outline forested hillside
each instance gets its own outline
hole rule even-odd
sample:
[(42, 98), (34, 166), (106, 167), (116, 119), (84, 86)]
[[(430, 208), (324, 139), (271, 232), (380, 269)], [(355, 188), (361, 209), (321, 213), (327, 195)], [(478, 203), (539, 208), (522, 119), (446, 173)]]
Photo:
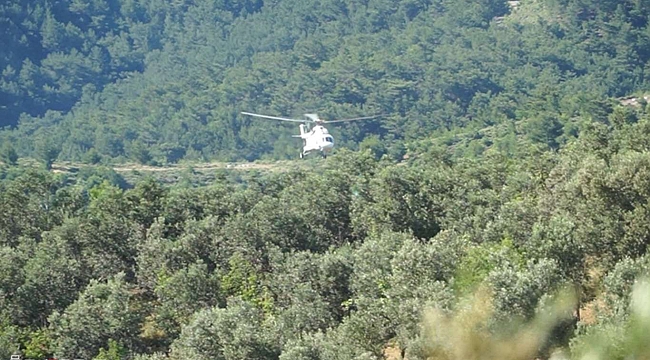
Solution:
[[(543, 0), (222, 0), (9, 0), (0, 2), (0, 125), (0, 206), (0, 359), (18, 353), (39, 360), (49, 356), (90, 360), (373, 360), (548, 359), (638, 359), (649, 358), (650, 276), (650, 109), (647, 102), (650, 49), (650, 1)], [(291, 126), (240, 116), (242, 110), (292, 116), (315, 111), (325, 118), (385, 114), (381, 119), (332, 127), (340, 146), (330, 158), (305, 160), (301, 165), (244, 173), (225, 168), (199, 174), (192, 166), (202, 159), (224, 161), (293, 158), (298, 153)], [(114, 164), (125, 161), (156, 165), (188, 161), (172, 185), (131, 174), (128, 180)], [(74, 172), (51, 167), (56, 160), (75, 161)], [(29, 156), (47, 165), (36, 168)]]
[(398, 164), (370, 152), (340, 151), (314, 170), (273, 173), (230, 181), (224, 176), (209, 186), (192, 187), (182, 183), (168, 188), (148, 179), (127, 190), (120, 189), (120, 177), (111, 172), (68, 175), (33, 169), (3, 168), (0, 186), (0, 359), (18, 351), (37, 360), (50, 356), (104, 360), (130, 359), (261, 360), (401, 359), (403, 353), (407, 359), (532, 359), (563, 351), (568, 358), (639, 359), (649, 352), (647, 338), (650, 288), (639, 283), (650, 267), (647, 251), (650, 240), (650, 114), (645, 107), (618, 107), (603, 122), (590, 125), (558, 152), (531, 150), (514, 160), (493, 146), (479, 159), (453, 156), (453, 151), (441, 144)]
[(77, 1), (9, 0), (0, 4), (0, 69), (0, 124), (14, 129), (0, 134), (3, 143), (10, 142), (20, 156), (57, 156), (60, 160), (109, 161), (129, 160), (144, 163), (168, 163), (182, 160), (251, 160), (261, 158), (295, 158), (297, 143), (286, 135), (298, 131), (290, 126), (240, 116), (242, 110), (292, 116), (314, 111), (326, 118), (387, 114), (379, 120), (337, 126), (332, 129), (340, 144), (354, 149), (363, 140), (385, 139), (398, 156), (405, 144), (435, 132), (465, 128), (477, 129), (501, 123), (506, 130), (498, 138), (506, 138), (513, 132), (529, 136), (534, 142), (553, 148), (578, 132), (577, 116), (601, 122), (604, 114), (592, 111), (597, 102), (643, 90), (648, 83), (646, 67), (649, 55), (648, 1), (546, 0), (503, 1), (499, 0), (273, 0), (182, 0), (176, 1), (110, 0)]

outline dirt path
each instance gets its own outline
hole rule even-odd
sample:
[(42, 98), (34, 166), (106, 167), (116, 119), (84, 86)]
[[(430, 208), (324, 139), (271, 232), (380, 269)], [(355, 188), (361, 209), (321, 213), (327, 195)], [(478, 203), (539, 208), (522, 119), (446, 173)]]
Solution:
[(262, 163), (231, 163), (213, 162), (211, 163), (199, 163), (182, 165), (156, 166), (152, 166), (137, 164), (126, 164), (113, 166), (113, 170), (117, 172), (142, 171), (158, 172), (175, 171), (181, 170), (190, 167), (197, 171), (202, 171), (220, 169), (235, 169), (242, 170), (246, 169), (257, 170), (269, 170), (277, 167), (277, 165), (269, 163), (268, 164)]
[[(253, 170), (272, 171), (286, 171), (287, 169), (306, 168), (310, 166), (307, 162), (291, 160), (282, 160), (278, 161), (265, 163), (259, 162), (243, 162), (239, 163), (221, 162), (192, 163), (178, 164), (174, 164), (163, 166), (152, 166), (133, 163), (106, 165), (104, 166), (112, 168), (116, 173), (127, 174), (134, 172), (151, 173), (163, 174), (166, 173), (179, 173), (190, 168), (195, 172), (203, 173), (221, 169), (243, 171)], [(84, 167), (93, 166), (103, 166), (101, 165), (92, 165), (70, 162), (58, 162), (52, 165), (52, 171), (56, 173), (73, 173)]]

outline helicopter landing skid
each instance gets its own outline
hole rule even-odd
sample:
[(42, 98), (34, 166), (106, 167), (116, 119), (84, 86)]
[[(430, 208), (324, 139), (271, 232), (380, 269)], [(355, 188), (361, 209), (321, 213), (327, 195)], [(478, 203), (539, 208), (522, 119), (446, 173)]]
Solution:
[[(300, 159), (304, 159), (305, 157), (311, 153), (311, 151), (306, 151), (308, 152), (301, 152), (299, 153), (299, 157)], [(320, 151), (320, 154), (322, 158), (326, 158), (327, 156), (326, 152), (324, 151)]]

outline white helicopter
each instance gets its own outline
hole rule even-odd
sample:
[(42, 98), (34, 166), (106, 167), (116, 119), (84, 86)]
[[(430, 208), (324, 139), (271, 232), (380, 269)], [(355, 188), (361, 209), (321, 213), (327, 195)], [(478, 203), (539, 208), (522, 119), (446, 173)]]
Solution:
[[(303, 141), (303, 147), (300, 156), (301, 159), (313, 151), (319, 151), (324, 159), (333, 148), (334, 146), (334, 139), (327, 129), (322, 124), (371, 119), (382, 115), (379, 115), (355, 118), (335, 120), (323, 120), (319, 118), (317, 114), (304, 114), (308, 119), (303, 120), (264, 115), (247, 112), (241, 112), (242, 114), (250, 116), (276, 120), (303, 123), (299, 125), (300, 131), (300, 135), (292, 135), (292, 137), (300, 137)], [(309, 122), (315, 125), (310, 129), (308, 126)]]

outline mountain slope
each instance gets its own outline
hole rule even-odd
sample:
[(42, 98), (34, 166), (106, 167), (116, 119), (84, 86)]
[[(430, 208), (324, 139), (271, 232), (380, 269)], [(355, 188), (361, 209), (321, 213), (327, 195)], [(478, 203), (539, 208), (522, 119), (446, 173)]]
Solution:
[[(5, 108), (15, 112), (4, 117), (10, 124), (16, 121), (15, 113), (33, 110), (21, 116), (16, 129), (2, 134), (23, 156), (38, 156), (46, 147), (58, 153), (60, 159), (77, 161), (96, 154), (110, 161), (175, 162), (181, 159), (245, 160), (294, 157), (297, 144), (287, 136), (297, 130), (287, 125), (245, 118), (238, 114), (243, 110), (295, 116), (314, 111), (325, 117), (343, 117), (381, 113), (389, 115), (381, 119), (331, 128), (340, 145), (355, 148), (366, 136), (380, 136), (393, 146), (432, 135), (434, 131), (517, 122), (527, 123), (526, 132), (536, 133), (541, 143), (554, 148), (560, 136), (573, 136), (575, 129), (564, 126), (576, 116), (603, 118), (590, 110), (607, 97), (625, 95), (644, 88), (646, 82), (648, 2), (553, 1), (549, 2), (523, 1), (512, 11), (505, 1), (388, 0), (360, 1), (183, 1), (169, 5), (152, 2), (124, 2), (115, 0), (106, 4), (116, 20), (102, 27), (109, 56), (95, 59), (65, 40), (37, 64), (32, 74), (26, 61), (17, 73), (30, 75), (21, 82), (5, 74), (2, 90), (17, 88), (19, 101)], [(60, 12), (45, 13), (42, 23), (51, 18), (63, 25), (73, 11), (90, 12), (99, 10), (77, 8), (76, 2), (59, 2)], [(110, 49), (121, 46), (117, 34), (126, 38), (123, 56), (134, 61), (122, 70), (109, 66), (117, 61)], [(37, 96), (42, 89), (70, 90), (66, 102)], [(80, 64), (102, 65), (96, 74), (85, 70)], [(94, 25), (80, 28), (83, 34), (95, 32)], [(137, 46), (140, 33), (150, 46)], [(29, 105), (35, 99), (42, 99), (42, 108)], [(21, 14), (29, 9), (14, 9)]]

